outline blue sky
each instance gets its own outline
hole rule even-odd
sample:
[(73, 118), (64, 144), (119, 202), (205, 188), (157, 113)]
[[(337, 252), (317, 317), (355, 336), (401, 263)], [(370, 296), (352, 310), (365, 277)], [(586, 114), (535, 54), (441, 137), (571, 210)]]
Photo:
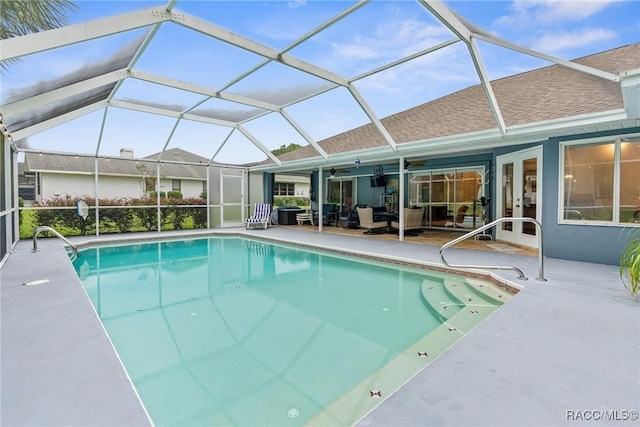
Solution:
[[(473, 24), (514, 43), (565, 59), (571, 59), (640, 41), (640, 1), (568, 1), (538, 0), (488, 1), (446, 1), (448, 6)], [(288, 53), (292, 56), (350, 78), (452, 38), (452, 34), (418, 2), (407, 1), (373, 1)], [(27, 146), (36, 149), (94, 154), (98, 143), (100, 155), (117, 155), (121, 147), (133, 147), (137, 156), (145, 156), (166, 148), (180, 147), (209, 158), (216, 152), (231, 130), (226, 128), (185, 121), (180, 122), (169, 139), (176, 119), (113, 108), (109, 108), (102, 137), (99, 130), (105, 112), (100, 111), (29, 137)], [(464, 44), (459, 43), (353, 83), (379, 119), (479, 83)], [(339, 1), (179, 1), (174, 8), (208, 21), (276, 49), (281, 49), (354, 3)], [(135, 67), (140, 70), (217, 89), (224, 87), (237, 76), (263, 60), (259, 57), (173, 24), (164, 24)], [(77, 70), (107, 58), (127, 43), (144, 35), (145, 29), (129, 32), (29, 56), (1, 76), (3, 100), (13, 89), (18, 89)], [(367, 123), (367, 117), (345, 89), (337, 89), (287, 108), (287, 112), (317, 141)], [(230, 92), (277, 103), (297, 94), (327, 86), (325, 81), (273, 62), (229, 88)], [(115, 99), (131, 99), (187, 109), (202, 100), (202, 96), (127, 78)], [(479, 48), (491, 80), (548, 65), (543, 61), (480, 42)], [(304, 139), (277, 114), (271, 114), (246, 124), (246, 128), (269, 149), (293, 142), (305, 145)], [(74, 23), (167, 4), (159, 1), (80, 1), (78, 11), (68, 17)], [(261, 160), (266, 157), (243, 136), (235, 132), (216, 157), (217, 161), (236, 163)], [(225, 111), (233, 117), (245, 115), (251, 107), (211, 99), (200, 106), (200, 110)]]

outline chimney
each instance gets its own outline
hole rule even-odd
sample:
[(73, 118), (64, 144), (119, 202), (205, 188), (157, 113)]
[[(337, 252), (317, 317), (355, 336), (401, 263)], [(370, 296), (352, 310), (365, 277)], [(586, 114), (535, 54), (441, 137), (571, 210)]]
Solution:
[(134, 158), (134, 154), (133, 149), (129, 148), (121, 148), (120, 151), (120, 157), (123, 158), (133, 159)]

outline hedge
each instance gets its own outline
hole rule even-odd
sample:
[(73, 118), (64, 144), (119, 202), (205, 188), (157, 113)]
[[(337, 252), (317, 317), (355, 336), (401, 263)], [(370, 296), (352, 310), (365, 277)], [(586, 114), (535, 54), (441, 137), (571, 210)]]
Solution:
[[(45, 207), (51, 208), (64, 207), (68, 209), (34, 209), (33, 228), (45, 225), (52, 227), (65, 236), (95, 234), (96, 230), (95, 205), (95, 199), (88, 197), (80, 198), (55, 198), (33, 203), (34, 208)], [(100, 233), (123, 233), (135, 231), (155, 230), (157, 226), (157, 199), (146, 197), (142, 198), (98, 199), (100, 219)], [(199, 198), (162, 198), (160, 202), (160, 225), (162, 229), (207, 228), (207, 213), (206, 200)], [(86, 220), (78, 215), (75, 208), (78, 200), (84, 200), (90, 207)], [(132, 206), (149, 206), (148, 208)]]

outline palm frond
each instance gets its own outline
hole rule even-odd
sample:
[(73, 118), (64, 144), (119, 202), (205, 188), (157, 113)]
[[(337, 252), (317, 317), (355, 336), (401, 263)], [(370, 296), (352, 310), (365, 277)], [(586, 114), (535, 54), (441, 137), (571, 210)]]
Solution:
[[(69, 23), (68, 13), (78, 10), (78, 6), (72, 0), (2, 0), (0, 3), (0, 39), (6, 39), (61, 27)], [(1, 70), (6, 70), (8, 66), (19, 62), (20, 58), (11, 58), (0, 63)]]
[(0, 39), (4, 39), (57, 28), (69, 24), (67, 13), (77, 10), (77, 6), (72, 0), (3, 0), (0, 5), (0, 16), (1, 20), (0, 31)]

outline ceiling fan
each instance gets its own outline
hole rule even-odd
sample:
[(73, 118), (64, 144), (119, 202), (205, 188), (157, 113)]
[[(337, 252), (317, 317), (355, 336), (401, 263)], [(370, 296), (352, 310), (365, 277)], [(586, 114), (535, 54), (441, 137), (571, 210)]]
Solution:
[(408, 167), (412, 167), (423, 166), (427, 163), (426, 160), (414, 160), (412, 161), (405, 159), (404, 164), (404, 168), (407, 169)]
[(348, 173), (349, 171), (349, 169), (339, 168), (337, 169), (333, 167), (330, 169), (330, 173), (332, 176), (336, 174), (337, 173)]

